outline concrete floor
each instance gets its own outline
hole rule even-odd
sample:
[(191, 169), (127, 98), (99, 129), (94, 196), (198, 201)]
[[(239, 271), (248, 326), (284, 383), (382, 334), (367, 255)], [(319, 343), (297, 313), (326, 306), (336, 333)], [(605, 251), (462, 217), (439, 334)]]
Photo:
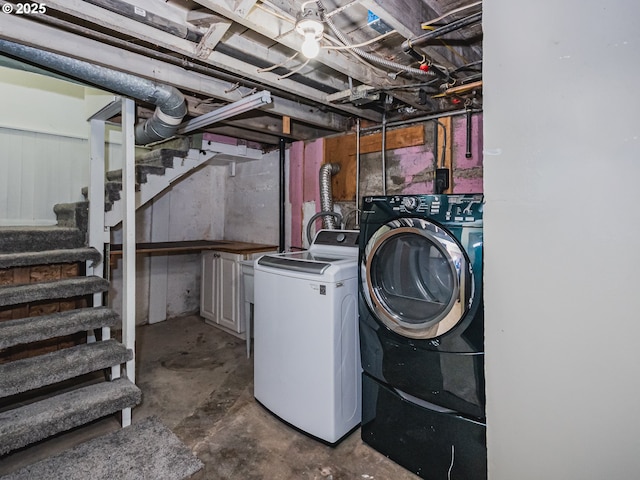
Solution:
[[(143, 403), (133, 410), (133, 422), (155, 414), (205, 463), (204, 469), (192, 476), (193, 480), (414, 480), (419, 478), (362, 443), (359, 429), (334, 448), (326, 446), (283, 424), (259, 405), (253, 398), (253, 358), (247, 360), (245, 342), (204, 323), (201, 317), (192, 315), (138, 328), (137, 337), (137, 382), (143, 392)], [(108, 418), (19, 451), (0, 459), (0, 475), (64, 450), (75, 444), (117, 429), (119, 425), (115, 418)]]

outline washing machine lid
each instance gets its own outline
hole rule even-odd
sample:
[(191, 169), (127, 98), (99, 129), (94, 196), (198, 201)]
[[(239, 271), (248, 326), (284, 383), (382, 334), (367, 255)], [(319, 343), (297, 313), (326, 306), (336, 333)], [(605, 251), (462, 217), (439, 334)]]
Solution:
[(391, 330), (406, 337), (420, 339), (433, 339), (451, 330), (462, 320), (471, 306), (474, 286), (472, 267), (461, 245), (451, 232), (436, 224), (421, 218), (401, 218), (382, 225), (371, 237), (364, 248), (360, 264), (363, 295), (376, 318)]
[(330, 267), (332, 262), (336, 262), (342, 259), (338, 257), (329, 257), (321, 255), (315, 255), (308, 251), (303, 251), (277, 255), (265, 255), (258, 260), (258, 264), (274, 268), (321, 275)]

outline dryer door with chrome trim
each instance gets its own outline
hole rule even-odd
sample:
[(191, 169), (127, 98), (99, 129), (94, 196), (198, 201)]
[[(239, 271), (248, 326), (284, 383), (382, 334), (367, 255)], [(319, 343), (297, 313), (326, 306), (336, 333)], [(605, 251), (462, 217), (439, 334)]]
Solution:
[(420, 339), (430, 339), (445, 334), (459, 323), (471, 306), (474, 284), (471, 266), (460, 244), (450, 232), (427, 220), (415, 218), (401, 218), (384, 224), (371, 236), (364, 249), (360, 267), (363, 293), (368, 305), (379, 321), (395, 332), (406, 337)]

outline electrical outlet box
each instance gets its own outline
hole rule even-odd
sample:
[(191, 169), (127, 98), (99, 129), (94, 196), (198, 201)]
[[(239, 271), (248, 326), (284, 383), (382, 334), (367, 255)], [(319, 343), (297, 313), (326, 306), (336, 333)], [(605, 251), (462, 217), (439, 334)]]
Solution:
[(435, 193), (440, 194), (449, 188), (450, 184), (450, 170), (447, 168), (437, 168), (435, 178)]
[(367, 25), (375, 30), (381, 34), (386, 34), (394, 29), (388, 25), (384, 22), (376, 15), (372, 11), (368, 11)]

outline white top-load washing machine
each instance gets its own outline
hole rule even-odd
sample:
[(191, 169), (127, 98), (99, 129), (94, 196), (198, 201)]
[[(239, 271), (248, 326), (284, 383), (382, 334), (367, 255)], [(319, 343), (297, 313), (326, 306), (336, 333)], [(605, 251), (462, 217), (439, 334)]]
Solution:
[(361, 368), (359, 346), (357, 300), (358, 290), (357, 264), (358, 256), (358, 231), (336, 230), (321, 230), (307, 251), (265, 255), (257, 260), (254, 267), (254, 397), (265, 407), (283, 421), (326, 443), (335, 444), (358, 426), (361, 420)]

